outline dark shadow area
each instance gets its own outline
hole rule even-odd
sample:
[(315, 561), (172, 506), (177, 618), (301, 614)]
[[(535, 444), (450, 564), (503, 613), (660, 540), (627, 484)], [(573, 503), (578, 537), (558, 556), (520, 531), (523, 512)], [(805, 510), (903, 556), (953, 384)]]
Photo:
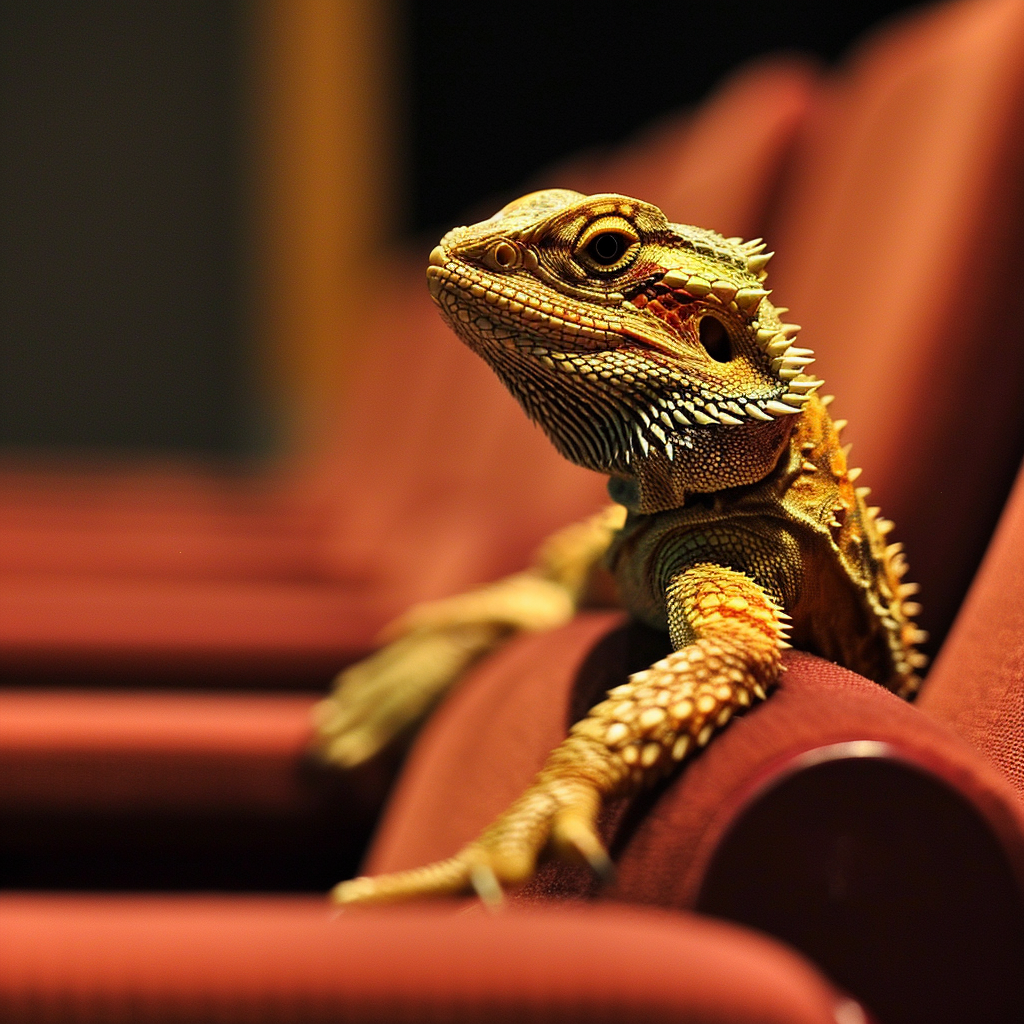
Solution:
[(338, 650), (336, 655), (293, 653), (265, 656), (233, 657), (227, 656), (146, 658), (140, 655), (137, 665), (123, 657), (115, 665), (99, 659), (53, 659), (47, 662), (18, 663), (15, 658), (6, 658), (0, 671), (0, 686), (10, 688), (71, 689), (119, 691), (204, 690), (326, 693), (335, 676), (348, 665), (356, 661), (364, 652)]
[(864, 1003), (882, 1024), (1024, 1021), (1024, 903), (1007, 857), (986, 820), (962, 796), (938, 778), (894, 759), (846, 757), (800, 769), (757, 797), (744, 809), (715, 853), (705, 878), (696, 909), (759, 929), (787, 941), (810, 957), (838, 984)]
[(233, 818), (227, 814), (195, 815), (124, 816), (116, 815), (20, 816), (4, 815), (0, 820), (0, 886), (20, 890), (130, 891), (325, 892), (336, 882), (355, 873), (369, 830), (365, 821), (353, 822), (350, 815), (322, 810), (308, 817), (287, 819), (255, 817)]
[(305, 807), (286, 813), (232, 812), (230, 808), (203, 812), (161, 811), (152, 809), (64, 813), (5, 810), (0, 813), (0, 888), (20, 890), (135, 891), (189, 891), (318, 893), (357, 873), (380, 807), (398, 769), (401, 754), (380, 758), (356, 772), (345, 775), (309, 762), (299, 766), (308, 798)]
[(583, 6), (527, 0), (511, 5), (487, 5), (464, 0), (439, 5), (428, 0), (405, 0), (399, 6), (407, 46), (406, 109), (408, 165), (407, 230), (436, 237), (470, 211), (488, 216), (497, 200), (511, 199), (518, 188), (546, 165), (574, 153), (619, 142), (665, 113), (695, 104), (727, 73), (751, 58), (776, 51), (804, 51), (831, 63), (877, 21), (916, 5), (902, 0), (868, 0), (860, 4), (828, 5), (797, 0), (762, 3), (738, 0), (693, 8), (662, 0), (631, 8), (605, 0)]

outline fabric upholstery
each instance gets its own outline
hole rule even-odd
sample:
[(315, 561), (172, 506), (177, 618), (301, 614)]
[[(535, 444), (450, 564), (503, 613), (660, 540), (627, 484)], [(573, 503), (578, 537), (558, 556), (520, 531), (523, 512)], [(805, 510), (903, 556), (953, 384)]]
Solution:
[(554, 907), (493, 917), (482, 913), (458, 914), (449, 909), (421, 909), (336, 916), (321, 901), (288, 899), (40, 897), (0, 897), (0, 1013), (7, 1024), (71, 1020), (85, 1024), (302, 1022), (529, 1021), (543, 1022), (684, 1021), (705, 1024), (836, 1024), (836, 1008), (851, 1006), (801, 958), (783, 946), (736, 926), (690, 917), (619, 908), (567, 911)]
[(970, 743), (984, 753), (1024, 798), (1024, 474), (1020, 475), (985, 558), (952, 631), (917, 703), (921, 710), (949, 724)]

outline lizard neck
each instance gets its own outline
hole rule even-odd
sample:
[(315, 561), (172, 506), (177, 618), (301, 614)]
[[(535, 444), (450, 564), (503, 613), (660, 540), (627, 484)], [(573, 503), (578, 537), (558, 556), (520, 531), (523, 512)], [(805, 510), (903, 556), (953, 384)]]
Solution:
[(663, 451), (652, 448), (647, 458), (634, 460), (631, 475), (613, 475), (609, 482), (609, 493), (613, 499), (637, 514), (650, 514), (682, 507), (690, 494), (709, 493), (756, 483), (769, 476), (778, 464), (802, 415), (794, 415), (763, 423), (743, 427), (699, 428), (685, 430), (670, 461)]

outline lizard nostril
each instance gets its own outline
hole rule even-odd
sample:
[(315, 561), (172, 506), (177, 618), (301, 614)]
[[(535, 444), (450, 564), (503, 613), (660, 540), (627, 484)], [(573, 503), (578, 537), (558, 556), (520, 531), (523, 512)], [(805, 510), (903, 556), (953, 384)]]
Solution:
[(730, 361), (732, 357), (732, 349), (728, 333), (723, 324), (716, 318), (712, 316), (705, 316), (699, 322), (698, 329), (700, 342), (711, 358), (718, 362), (724, 363)]

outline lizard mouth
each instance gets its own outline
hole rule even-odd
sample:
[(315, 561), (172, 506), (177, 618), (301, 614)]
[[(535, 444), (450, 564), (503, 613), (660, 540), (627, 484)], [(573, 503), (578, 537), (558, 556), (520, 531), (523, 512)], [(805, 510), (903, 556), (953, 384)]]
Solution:
[[(652, 421), (664, 412), (681, 426), (740, 426), (795, 415), (820, 381), (791, 382), (803, 368), (787, 366), (791, 353), (779, 346), (782, 328), (767, 332), (775, 341), (749, 338), (749, 345), (760, 349), (773, 363), (755, 372), (764, 377), (752, 391), (749, 360), (736, 357), (742, 344), (725, 323), (702, 304), (690, 309), (665, 309), (666, 299), (658, 290), (658, 311), (638, 294), (620, 307), (577, 311), (555, 294), (530, 289), (530, 280), (514, 276), (501, 277), (449, 254), (442, 244), (430, 252), (427, 270), (428, 287), (436, 304), (457, 335), (501, 373), (500, 364), (511, 358), (523, 366), (508, 382), (514, 389), (516, 375), (526, 378), (546, 377), (560, 391), (589, 387), (594, 401), (599, 393), (617, 391), (623, 382), (665, 406), (651, 409)], [(639, 320), (643, 305), (651, 315)], [(799, 364), (812, 361), (801, 355)], [(536, 367), (527, 371), (524, 360)]]
[(433, 299), (437, 301), (448, 275), (444, 272), (448, 261), (447, 255), (442, 246), (438, 245), (431, 252), (428, 259), (427, 276), (428, 288)]
[(430, 253), (427, 270), (427, 283), (432, 297), (458, 334), (472, 342), (478, 332), (488, 336), (487, 340), (524, 344), (528, 346), (547, 345), (569, 352), (583, 352), (618, 348), (631, 340), (623, 320), (610, 309), (591, 316), (581, 315), (552, 299), (523, 290), (529, 285), (511, 279), (507, 284), (467, 263), (451, 258), (440, 244)]

